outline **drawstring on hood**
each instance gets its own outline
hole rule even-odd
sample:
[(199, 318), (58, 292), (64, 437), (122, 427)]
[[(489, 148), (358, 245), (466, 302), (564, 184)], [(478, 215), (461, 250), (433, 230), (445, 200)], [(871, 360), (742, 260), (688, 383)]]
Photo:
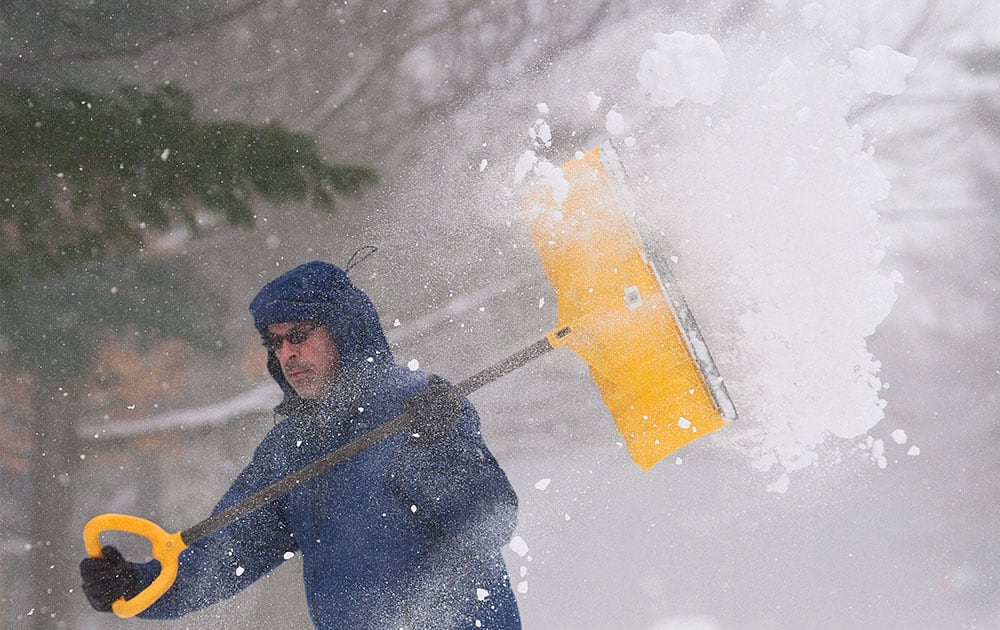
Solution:
[[(367, 375), (393, 362), (393, 358), (373, 304), (364, 292), (354, 286), (347, 274), (335, 265), (320, 261), (313, 261), (294, 268), (265, 285), (250, 303), (249, 309), (253, 317), (256, 328), (263, 339), (269, 325), (287, 322), (306, 321), (318, 321), (327, 327), (340, 354), (341, 361), (338, 382), (363, 385)], [(284, 392), (284, 399), (277, 409), (301, 408), (304, 402), (285, 378), (275, 353), (269, 349), (267, 361), (268, 371)]]

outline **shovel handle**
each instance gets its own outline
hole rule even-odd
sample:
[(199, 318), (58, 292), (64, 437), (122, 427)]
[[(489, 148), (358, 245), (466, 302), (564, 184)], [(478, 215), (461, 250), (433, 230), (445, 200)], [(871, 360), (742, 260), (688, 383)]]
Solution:
[(149, 607), (171, 587), (177, 576), (179, 555), (187, 546), (182, 539), (180, 531), (171, 535), (151, 521), (137, 517), (119, 514), (109, 513), (93, 517), (83, 528), (83, 537), (86, 551), (91, 558), (102, 558), (100, 536), (104, 531), (120, 531), (141, 536), (149, 540), (152, 546), (152, 555), (161, 565), (161, 572), (148, 587), (130, 599), (120, 598), (112, 604), (112, 609), (117, 616), (124, 618), (135, 616)]
[[(318, 475), (382, 441), (388, 437), (409, 428), (410, 418), (405, 414), (401, 414), (321, 457), (310, 464), (275, 481), (240, 501), (181, 532), (169, 534), (153, 522), (137, 517), (110, 513), (91, 518), (82, 531), (87, 554), (94, 558), (102, 558), (100, 536), (103, 531), (121, 531), (142, 536), (152, 542), (152, 556), (160, 562), (161, 570), (156, 579), (144, 590), (131, 599), (120, 598), (112, 604), (112, 610), (121, 618), (132, 617), (147, 609), (172, 586), (177, 577), (179, 554), (188, 546), (230, 524), (244, 515), (272, 501)], [(547, 338), (541, 340), (456, 385), (455, 391), (464, 396), (495, 380), (553, 349), (570, 331), (569, 326), (550, 332)]]

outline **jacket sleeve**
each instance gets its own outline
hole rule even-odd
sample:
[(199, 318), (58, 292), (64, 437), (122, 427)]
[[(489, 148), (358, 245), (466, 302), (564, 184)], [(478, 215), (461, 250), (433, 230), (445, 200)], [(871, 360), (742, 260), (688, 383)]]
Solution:
[(408, 442), (401, 449), (389, 483), (397, 494), (411, 503), (415, 517), (430, 524), (437, 532), (476, 557), (485, 560), (495, 557), (501, 548), (509, 542), (516, 525), (518, 499), (508, 479), (482, 438), (478, 414), (469, 401), (465, 398), (460, 419), (452, 433), (431, 444)]
[[(179, 555), (178, 577), (172, 587), (139, 617), (157, 619), (177, 617), (233, 596), (282, 562), (288, 553), (298, 549), (285, 518), (280, 498), (244, 516), (224, 528), (193, 543)], [(262, 449), (260, 447), (250, 465), (244, 469), (217, 505), (213, 513), (217, 513), (263, 487), (265, 482)], [(155, 560), (138, 567), (146, 582), (151, 582), (159, 572), (159, 563)]]

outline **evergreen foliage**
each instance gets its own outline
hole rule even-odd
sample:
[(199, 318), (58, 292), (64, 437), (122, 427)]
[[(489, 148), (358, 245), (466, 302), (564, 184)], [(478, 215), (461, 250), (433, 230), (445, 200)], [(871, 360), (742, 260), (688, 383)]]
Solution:
[(201, 122), (194, 120), (190, 96), (169, 84), (149, 93), (132, 86), (104, 96), (70, 88), (44, 101), (23, 86), (9, 85), (0, 89), (0, 132), (3, 166), (0, 172), (0, 289), (28, 276), (61, 272), (87, 261), (116, 257), (143, 249), (146, 233), (184, 225), (197, 234), (201, 218), (211, 214), (236, 227), (251, 228), (256, 220), (250, 201), (256, 195), (269, 202), (310, 201), (320, 209), (332, 212), (336, 195), (354, 195), (378, 179), (371, 168), (330, 164), (321, 157), (313, 138), (272, 122), (261, 125), (232, 122)]

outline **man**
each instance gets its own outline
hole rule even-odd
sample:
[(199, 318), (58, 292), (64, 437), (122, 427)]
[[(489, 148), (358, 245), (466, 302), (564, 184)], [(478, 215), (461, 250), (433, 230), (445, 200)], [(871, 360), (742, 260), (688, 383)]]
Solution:
[[(297, 552), (302, 554), (305, 589), (312, 619), (317, 628), (357, 629), (438, 628), (520, 628), (519, 615), (500, 550), (510, 540), (516, 520), (517, 497), (480, 435), (478, 416), (468, 400), (458, 396), (438, 377), (396, 365), (372, 303), (337, 266), (311, 261), (266, 284), (249, 307), (267, 350), (268, 369), (285, 394), (276, 411), (283, 417), (262, 441), (251, 460), (215, 508), (217, 512), (405, 411), (413, 416), (412, 430), (390, 438), (187, 548), (179, 557), (179, 574), (173, 586), (140, 617), (173, 618), (233, 595)], [(159, 571), (158, 563), (132, 564), (112, 547), (105, 547), (101, 559), (86, 558), (81, 564), (84, 591), (94, 609), (107, 610), (118, 597), (130, 598), (148, 585)]]

